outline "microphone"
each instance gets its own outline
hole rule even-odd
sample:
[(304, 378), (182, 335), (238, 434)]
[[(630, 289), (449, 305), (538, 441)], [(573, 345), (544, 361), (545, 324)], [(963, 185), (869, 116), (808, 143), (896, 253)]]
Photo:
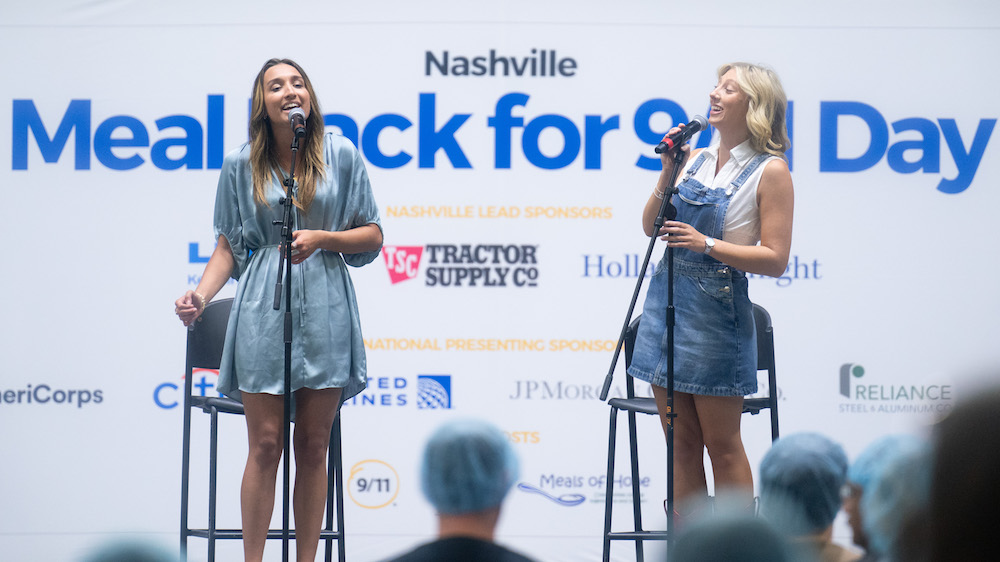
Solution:
[(709, 126), (707, 121), (702, 115), (695, 115), (692, 121), (685, 126), (679, 131), (672, 135), (665, 136), (655, 149), (655, 153), (660, 154), (668, 151), (687, 142), (694, 134)]
[(306, 119), (304, 111), (301, 107), (296, 107), (289, 111), (288, 115), (290, 124), (294, 132), (295, 138), (304, 137), (306, 130)]

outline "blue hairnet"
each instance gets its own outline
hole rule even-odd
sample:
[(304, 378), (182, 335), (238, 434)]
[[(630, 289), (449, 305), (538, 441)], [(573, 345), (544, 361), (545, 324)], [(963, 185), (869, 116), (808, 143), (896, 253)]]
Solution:
[(448, 423), (437, 430), (427, 443), (423, 458), (421, 476), (423, 493), (440, 514), (459, 514), (478, 511), (499, 506), (518, 475), (518, 463), (517, 458), (505, 435), (495, 426), (480, 420), (459, 420)]
[(764, 457), (760, 467), (762, 513), (778, 527), (793, 536), (817, 533), (824, 530), (832, 524), (841, 505), (840, 490), (844, 482), (848, 463), (845, 452), (840, 445), (821, 435), (813, 433), (801, 433), (779, 438)]
[[(899, 546), (898, 542), (906, 526), (920, 521), (929, 505), (932, 461), (930, 447), (918, 440), (915, 444), (899, 449), (873, 477), (865, 489), (861, 499), (862, 524), (868, 537), (870, 550), (882, 556), (893, 555)], [(921, 537), (912, 537), (906, 540), (916, 539)]]
[(110, 542), (103, 545), (85, 557), (83, 562), (176, 562), (178, 557), (157, 545), (135, 541)]
[(898, 456), (919, 450), (926, 445), (918, 436), (903, 434), (885, 436), (868, 445), (858, 456), (847, 472), (847, 481), (865, 490), (877, 475)]
[(682, 529), (670, 555), (670, 562), (756, 562), (760, 561), (777, 562), (790, 562), (795, 559), (793, 552), (784, 539), (770, 524), (759, 518), (750, 517), (716, 516), (716, 517), (693, 523), (688, 529)]

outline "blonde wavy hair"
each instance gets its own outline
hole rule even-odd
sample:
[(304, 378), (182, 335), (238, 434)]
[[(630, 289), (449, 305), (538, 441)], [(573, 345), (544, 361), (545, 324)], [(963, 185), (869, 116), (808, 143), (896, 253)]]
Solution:
[[(318, 100), (310, 80), (301, 66), (289, 59), (272, 58), (266, 62), (260, 70), (252, 86), (249, 132), (251, 155), (250, 160), (255, 202), (268, 206), (266, 195), (271, 184), (274, 171), (279, 169), (278, 152), (264, 100), (264, 76), (267, 70), (276, 65), (285, 64), (293, 66), (302, 78), (310, 99), (310, 112), (306, 124), (306, 136), (300, 140), (299, 150), (301, 162), (296, 170), (297, 193), (293, 198), (294, 206), (307, 211), (315, 195), (317, 182), (324, 176), (323, 142), (324, 123)], [(277, 126), (289, 126), (283, 122)]]
[(743, 62), (734, 62), (720, 66), (716, 75), (720, 78), (731, 69), (735, 71), (737, 84), (743, 93), (747, 95), (749, 103), (746, 119), (752, 146), (758, 152), (764, 152), (782, 157), (791, 145), (787, 135), (786, 118), (787, 98), (779, 79), (774, 71), (761, 66)]

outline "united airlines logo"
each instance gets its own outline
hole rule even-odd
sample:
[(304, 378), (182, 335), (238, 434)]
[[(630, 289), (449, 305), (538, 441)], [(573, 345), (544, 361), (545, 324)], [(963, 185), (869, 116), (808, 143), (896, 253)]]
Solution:
[(451, 379), (450, 375), (418, 375), (417, 394), (417, 409), (451, 409)]

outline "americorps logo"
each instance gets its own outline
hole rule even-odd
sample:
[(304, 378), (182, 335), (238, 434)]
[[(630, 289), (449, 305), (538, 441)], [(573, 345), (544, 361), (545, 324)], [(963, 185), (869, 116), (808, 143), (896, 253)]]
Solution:
[(431, 409), (452, 409), (452, 395), (451, 374), (419, 374), (413, 379), (401, 376), (369, 378), (367, 390), (344, 402), (344, 406), (371, 407), (415, 407), (422, 410)]
[(926, 414), (947, 412), (952, 406), (952, 387), (948, 384), (886, 384), (868, 372), (865, 367), (857, 363), (846, 363), (840, 366), (838, 381), (840, 395), (849, 401), (842, 401), (839, 407), (840, 413), (865, 414), (881, 413), (886, 414)]
[(516, 288), (537, 287), (540, 275), (538, 265), (538, 245), (518, 244), (429, 244), (424, 246), (383, 246), (383, 256), (391, 283), (395, 284), (419, 278), (422, 262), (426, 257), (426, 266), (423, 273), (424, 285), (430, 287), (512, 287)]
[(0, 389), (0, 408), (21, 407), (73, 407), (80, 409), (94, 405), (98, 405), (104, 403), (104, 391), (100, 389), (61, 388), (52, 386), (46, 383), (36, 384), (29, 383), (17, 388)]
[[(634, 136), (647, 145), (656, 145), (671, 125), (688, 122), (690, 113), (672, 99), (656, 98), (641, 102), (630, 116), (593, 114), (561, 115), (543, 102), (530, 104), (531, 95), (520, 91), (503, 94), (478, 119), (470, 120), (475, 113), (451, 113), (439, 107), (437, 93), (419, 93), (416, 117), (381, 111), (365, 124), (346, 114), (324, 114), (324, 125), (337, 128), (356, 145), (372, 166), (391, 170), (416, 162), (418, 169), (432, 169), (446, 161), (454, 169), (468, 169), (473, 167), (456, 133), (468, 123), (485, 123), (494, 148), (493, 168), (511, 169), (516, 150), (529, 165), (543, 169), (562, 169), (581, 161), (584, 170), (602, 169), (605, 142), (632, 142), (617, 133), (623, 121), (632, 124)], [(224, 94), (208, 94), (205, 117), (173, 113), (147, 122), (135, 115), (113, 115), (114, 109), (87, 99), (71, 99), (61, 117), (48, 99), (39, 106), (34, 99), (12, 99), (11, 161), (13, 170), (28, 170), (32, 148), (46, 164), (58, 163), (68, 152), (76, 170), (90, 170), (94, 158), (109, 170), (128, 171), (150, 163), (162, 170), (220, 169), (224, 155)], [(940, 174), (946, 151), (958, 172), (955, 178), (941, 178), (935, 187), (944, 194), (961, 193), (972, 184), (995, 126), (996, 118), (980, 118), (974, 130), (960, 130), (956, 119), (915, 117), (892, 120), (876, 107), (859, 101), (821, 101), (818, 134), (820, 172), (853, 173), (867, 171), (884, 161), (895, 174)], [(389, 128), (394, 137), (401, 136), (405, 149), (386, 155), (379, 146), (379, 135)], [(634, 166), (653, 171), (661, 170), (660, 159), (637, 152)], [(695, 147), (709, 146), (711, 129), (699, 134)], [(789, 101), (787, 115), (789, 133), (794, 132), (794, 103)], [(467, 97), (455, 96), (454, 103), (469, 104)], [(75, 140), (67, 151), (71, 134)]]

